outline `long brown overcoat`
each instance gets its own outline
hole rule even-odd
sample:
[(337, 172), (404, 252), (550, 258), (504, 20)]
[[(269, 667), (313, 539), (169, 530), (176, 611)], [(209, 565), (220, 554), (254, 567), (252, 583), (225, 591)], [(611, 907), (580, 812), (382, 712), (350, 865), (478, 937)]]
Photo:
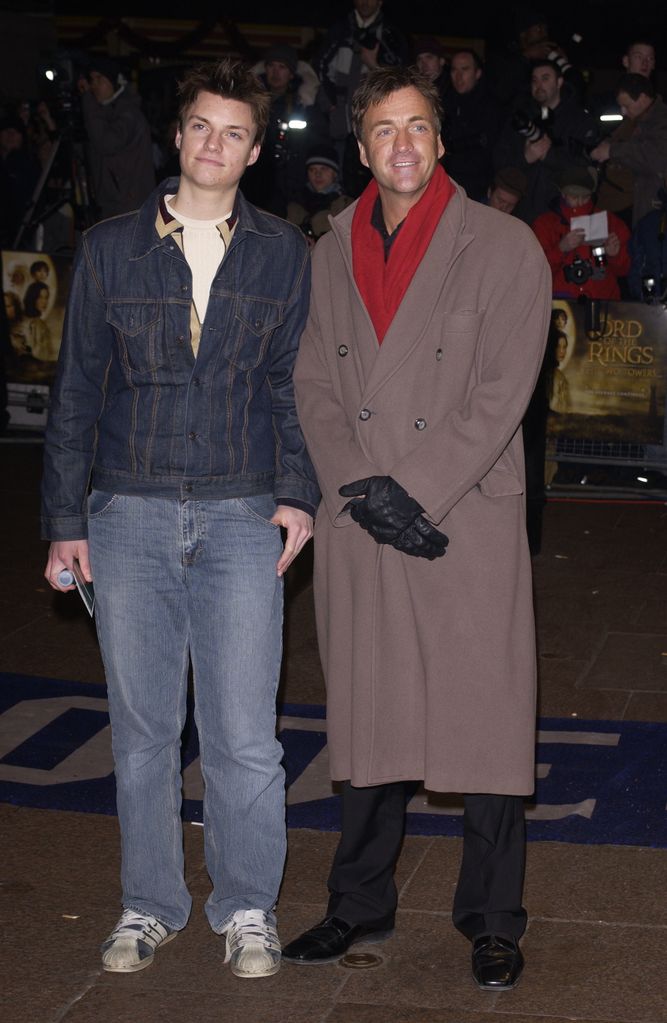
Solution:
[[(318, 635), (327, 688), (329, 749), (332, 777), (363, 786), (408, 779), (424, 779), (427, 788), (438, 791), (526, 794), (533, 792), (536, 662), (530, 561), (525, 531), (524, 472), (520, 422), (538, 376), (548, 327), (551, 276), (541, 249), (528, 227), (509, 216), (471, 201), (457, 188), (381, 346), (353, 279), (351, 248), (352, 206), (339, 215), (314, 251), (311, 313), (301, 344), (294, 377), (300, 420), (324, 496), (315, 527), (315, 594)], [(422, 505), (429, 519), (451, 538), (446, 556), (430, 563), (376, 543), (343, 510), (340, 485), (373, 475), (391, 475)]]

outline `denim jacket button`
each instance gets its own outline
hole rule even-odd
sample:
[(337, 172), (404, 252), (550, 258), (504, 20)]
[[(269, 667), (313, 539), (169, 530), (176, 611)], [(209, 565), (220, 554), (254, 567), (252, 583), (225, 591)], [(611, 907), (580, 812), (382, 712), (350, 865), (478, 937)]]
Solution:
[(193, 488), (194, 487), (190, 484), (185, 484), (183, 488), (185, 492), (190, 493), (192, 492)]
[(186, 293), (190, 290), (189, 289), (187, 285), (181, 285), (181, 292)]
[(188, 435), (189, 439), (193, 440), (197, 439), (197, 433), (193, 431), (190, 431)]
[(181, 344), (184, 343), (185, 339), (185, 336), (183, 335), (178, 335), (176, 339), (177, 343)]

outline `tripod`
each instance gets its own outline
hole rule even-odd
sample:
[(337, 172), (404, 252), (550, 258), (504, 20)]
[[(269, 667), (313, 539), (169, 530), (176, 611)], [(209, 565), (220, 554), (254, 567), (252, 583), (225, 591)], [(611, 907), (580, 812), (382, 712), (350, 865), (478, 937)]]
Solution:
[[(74, 141), (72, 124), (68, 123), (52, 144), (48, 159), (43, 169), (13, 243), (13, 249), (18, 250), (25, 238), (29, 238), (36, 228), (47, 220), (67, 201), (72, 205), (75, 217), (75, 228), (83, 230), (91, 226), (96, 221), (90, 199), (87, 173), (81, 144)], [(65, 183), (58, 187), (58, 195), (45, 206), (42, 201), (57, 158), (60, 153), (63, 158), (63, 163), (67, 170)]]

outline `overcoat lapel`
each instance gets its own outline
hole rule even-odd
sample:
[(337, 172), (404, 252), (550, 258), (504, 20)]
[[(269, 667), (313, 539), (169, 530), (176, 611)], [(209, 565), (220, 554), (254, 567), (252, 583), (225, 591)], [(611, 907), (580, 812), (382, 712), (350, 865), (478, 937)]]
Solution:
[(351, 216), (346, 216), (353, 207), (345, 211), (345, 223), (331, 222), (338, 239), (356, 300), (353, 304), (352, 313), (363, 377), (365, 383), (362, 401), (367, 404), (390, 376), (398, 369), (420, 343), (434, 313), (454, 262), (475, 236), (465, 225), (461, 195), (458, 188), (440, 220), (429, 246), (411, 282), (381, 345), (379, 345), (371, 320), (353, 277), (351, 241)]

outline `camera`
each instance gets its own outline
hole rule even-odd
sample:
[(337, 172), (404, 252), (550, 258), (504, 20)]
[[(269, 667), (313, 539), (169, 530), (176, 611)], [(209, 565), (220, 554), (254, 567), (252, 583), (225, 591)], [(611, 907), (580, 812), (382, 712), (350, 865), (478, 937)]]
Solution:
[(530, 114), (524, 111), (516, 111), (511, 118), (511, 127), (527, 141), (532, 143), (536, 142), (549, 133), (549, 126), (553, 116), (551, 111), (545, 107), (541, 107), (541, 117), (538, 119), (533, 119)]
[(536, 142), (544, 136), (544, 132), (538, 123), (537, 125), (527, 114), (519, 112), (512, 116), (511, 122), (512, 128), (529, 142)]
[(576, 255), (571, 264), (566, 265), (563, 272), (566, 280), (570, 283), (576, 284), (578, 286), (583, 286), (593, 275), (593, 267), (589, 260), (585, 260)]

